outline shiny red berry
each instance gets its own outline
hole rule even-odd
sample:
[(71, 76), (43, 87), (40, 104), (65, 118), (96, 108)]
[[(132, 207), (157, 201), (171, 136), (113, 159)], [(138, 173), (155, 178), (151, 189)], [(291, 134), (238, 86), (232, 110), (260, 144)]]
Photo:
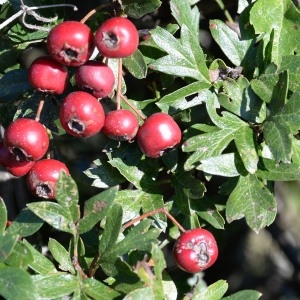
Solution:
[(179, 268), (187, 272), (191, 273), (195, 273), (200, 272), (210, 267), (214, 264), (217, 259), (218, 255), (218, 247), (215, 239), (211, 232), (201, 228), (197, 228), (190, 230), (183, 233), (181, 235), (176, 241), (173, 249), (173, 253), (174, 259)]
[(106, 20), (97, 30), (95, 34), (95, 43), (101, 55), (110, 58), (123, 58), (132, 55), (136, 50), (138, 46), (139, 42), (139, 35), (137, 30), (134, 24), (129, 20), (125, 18), (121, 17), (113, 17), (113, 18)]
[(9, 152), (13, 154), (17, 160), (22, 161), (27, 160), (36, 161), (42, 158), (45, 154), (48, 149), (49, 143), (49, 139), (47, 131), (45, 127), (39, 122), (32, 119), (24, 118), (19, 118), (13, 122), (6, 128), (4, 136), (4, 144), (7, 148)]
[(61, 63), (65, 65), (74, 67), (79, 66), (85, 63), (91, 56), (95, 47), (94, 42), (94, 37), (92, 32), (90, 28), (86, 25), (78, 21), (65, 21), (52, 28), (48, 35), (47, 40), (47, 46), (49, 54), (56, 60)]
[(43, 56), (45, 57), (40, 57), (34, 60), (29, 69), (28, 74), (28, 78), (29, 82), (32, 86), (34, 88), (40, 91), (55, 94), (62, 94), (65, 90), (67, 86), (68, 80), (68, 72), (67, 68), (58, 62), (47, 56)]
[(114, 86), (115, 80), (114, 74), (111, 68), (102, 62), (93, 61), (89, 61), (78, 68), (75, 73), (75, 81), (78, 87), (85, 91), (90, 93), (97, 98), (103, 98), (109, 95), (112, 91)]
[(115, 110), (108, 113), (105, 118), (105, 122), (102, 131), (105, 134), (110, 138), (114, 140), (123, 141), (129, 141), (133, 139), (136, 135), (139, 127), (139, 123), (137, 117), (132, 111), (124, 109), (118, 109), (120, 110)]
[(0, 142), (0, 163), (8, 172), (14, 176), (19, 177), (26, 175), (34, 164), (35, 164), (35, 161), (19, 160), (17, 160), (15, 156), (11, 153), (8, 150), (4, 145), (3, 142)]
[(94, 135), (100, 131), (104, 125), (105, 115), (103, 108), (99, 101), (95, 97), (88, 93), (83, 91), (77, 91), (69, 94), (63, 101), (60, 108), (59, 116), (61, 124), (65, 131), (70, 134), (77, 137), (86, 137)]
[(31, 169), (26, 176), (26, 182), (29, 189), (32, 193), (39, 197), (47, 199), (55, 199), (55, 190), (57, 181), (59, 178), (60, 172), (64, 172), (69, 175), (69, 170), (65, 164), (57, 160), (53, 159), (43, 159), (36, 162), (34, 166)]
[(145, 120), (145, 121), (138, 131), (137, 136), (137, 140), (140, 148), (145, 155), (152, 158), (156, 158), (161, 156), (167, 150), (173, 148), (180, 143), (182, 135), (181, 131), (178, 125), (171, 116), (165, 113), (155, 113)]

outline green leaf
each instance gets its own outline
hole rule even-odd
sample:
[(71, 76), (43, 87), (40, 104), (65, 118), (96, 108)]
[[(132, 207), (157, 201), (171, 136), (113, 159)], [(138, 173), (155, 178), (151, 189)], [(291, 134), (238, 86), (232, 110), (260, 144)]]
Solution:
[[(122, 190), (118, 192), (116, 197), (115, 202), (121, 204), (123, 209), (123, 218), (122, 223), (127, 222), (139, 216), (142, 208), (143, 213), (155, 210), (164, 206), (163, 195), (159, 194), (148, 193), (140, 189), (136, 190)], [(165, 220), (164, 215), (163, 217), (159, 214), (153, 217), (158, 221)]]
[(226, 207), (226, 218), (229, 223), (235, 220), (245, 217), (246, 221), (250, 228), (257, 232), (262, 228), (269, 225), (274, 221), (276, 214), (276, 202), (273, 195), (271, 193), (255, 175), (248, 175), (246, 176), (240, 176), (237, 184), (230, 196), (227, 202)]
[[(205, 101), (206, 91), (210, 86), (209, 84), (202, 82), (196, 82), (192, 83), (180, 88), (173, 92), (161, 98), (156, 104), (161, 110), (163, 112), (170, 114), (174, 114), (192, 107), (199, 105)], [(192, 99), (188, 101), (186, 97), (190, 96), (197, 93)]]
[(48, 33), (47, 31), (39, 30), (32, 30), (27, 28), (20, 23), (18, 23), (12, 27), (8, 32), (7, 37), (8, 35), (9, 39), (17, 43), (27, 42), (28, 43), (30, 41), (39, 40), (47, 37)]
[(269, 112), (270, 116), (274, 116), (275, 115), (282, 110), (286, 102), (288, 90), (289, 82), (289, 72), (285, 71), (279, 74), (279, 76), (278, 81), (273, 91), (273, 96), (268, 108), (269, 108)]
[(69, 295), (76, 290), (80, 283), (77, 277), (72, 275), (61, 272), (57, 272), (52, 274), (34, 275), (32, 277), (37, 293), (39, 297), (38, 298), (54, 299)]
[(243, 61), (249, 49), (253, 42), (252, 40), (243, 40), (239, 39), (237, 33), (228, 27), (223, 21), (219, 20), (210, 20), (209, 26), (212, 36), (221, 48), (224, 53), (232, 63), (236, 66), (243, 66)]
[(147, 66), (145, 62), (144, 58), (141, 52), (137, 49), (134, 54), (130, 55), (132, 56), (127, 57), (122, 60), (123, 64), (125, 67), (135, 78), (142, 79), (146, 77), (147, 70)]
[(190, 206), (190, 202), (194, 200), (198, 200), (202, 198), (206, 190), (206, 189), (202, 182), (198, 179), (194, 177), (192, 172), (186, 172), (180, 169), (178, 172), (176, 172), (172, 178), (172, 182), (175, 189), (175, 203), (180, 209), (182, 213), (187, 215), (191, 215)]
[(130, 17), (138, 19), (142, 17), (144, 15), (152, 12), (159, 8), (161, 4), (161, 0), (122, 0), (122, 4), (124, 8), (124, 12)]
[(88, 278), (83, 280), (82, 287), (82, 291), (90, 297), (94, 299), (109, 300), (114, 299), (120, 296), (120, 293), (110, 288), (101, 282), (95, 279), (91, 278)]
[[(140, 165), (142, 153), (138, 148), (128, 144), (125, 148), (121, 148), (114, 151), (108, 154), (109, 161), (108, 162), (111, 166), (115, 167), (124, 177), (136, 187), (144, 190), (153, 192), (157, 191), (157, 184), (153, 178), (152, 174), (152, 169), (155, 164), (153, 163), (147, 165), (145, 164), (142, 165), (143, 169), (141, 169)], [(147, 169), (144, 168), (147, 167)]]
[(222, 300), (245, 300), (243, 299), (252, 300), (257, 300), (261, 298), (262, 294), (262, 293), (259, 292), (254, 290), (244, 290), (237, 292), (229, 296), (222, 298)]
[(57, 241), (54, 239), (50, 238), (48, 244), (49, 251), (50, 251), (53, 257), (59, 264), (58, 268), (59, 267), (62, 271), (65, 271), (75, 274), (75, 272), (71, 259), (69, 252)]
[(56, 201), (69, 212), (72, 217), (73, 222), (75, 223), (80, 217), (79, 207), (78, 203), (79, 199), (78, 189), (76, 183), (73, 178), (69, 175), (68, 175), (63, 172), (61, 172), (58, 180), (56, 185), (55, 196)]
[(287, 56), (283, 56), (282, 59), (281, 65), (279, 71), (283, 71), (288, 70), (289, 74), (289, 90), (294, 91), (299, 91), (300, 89), (300, 55), (289, 55)]
[(171, 0), (170, 3), (171, 12), (174, 17), (179, 25), (182, 27), (184, 25), (188, 26), (190, 32), (196, 36), (194, 37), (198, 37), (199, 33), (199, 28), (200, 14), (198, 9), (196, 5), (192, 10), (191, 8), (188, 2), (189, 1), (175, 0)]
[(201, 164), (197, 169), (204, 171), (206, 173), (213, 175), (223, 176), (228, 177), (234, 177), (247, 173), (244, 169), (243, 171), (243, 166), (241, 161), (239, 157), (234, 153), (228, 153), (217, 156), (210, 157), (202, 160), (201, 159)]
[(5, 261), (6, 264), (13, 267), (17, 267), (26, 269), (29, 264), (33, 261), (33, 257), (31, 253), (25, 244), (18, 240), (14, 246), (12, 250), (9, 255)]
[[(6, 206), (4, 201), (0, 196), (0, 234), (4, 233), (5, 229), (6, 229), (7, 217), (7, 211)], [(1, 246), (1, 242), (0, 244)]]
[(287, 123), (293, 132), (297, 133), (297, 132), (300, 128), (300, 111), (299, 102), (300, 92), (298, 91), (292, 94), (285, 104), (283, 108), (270, 118), (272, 121), (280, 123), (280, 122)]
[(149, 227), (152, 221), (148, 219), (145, 219), (131, 229), (125, 237), (125, 238), (116, 244), (101, 255), (101, 261), (113, 261), (120, 255), (127, 253), (131, 250), (138, 249), (136, 250), (145, 251), (150, 249), (151, 243), (160, 235), (160, 230), (154, 228), (147, 230)]
[(21, 211), (8, 228), (6, 232), (9, 234), (17, 234), (23, 237), (31, 236), (32, 235), (40, 229), (43, 224), (44, 223), (42, 219), (40, 218), (33, 212), (27, 208), (25, 208), (21, 210)]
[(286, 55), (291, 55), (300, 51), (298, 41), (300, 38), (300, 33), (298, 29), (300, 25), (300, 13), (292, 1), (288, 0), (276, 1), (278, 0), (257, 0), (254, 4), (250, 12), (250, 22), (253, 26), (256, 34), (270, 34), (274, 29), (274, 37), (272, 47), (272, 60), (276, 65), (280, 65), (282, 57)]
[(99, 251), (100, 255), (104, 255), (105, 252), (109, 251), (110, 248), (114, 248), (120, 233), (122, 224), (122, 206), (116, 203), (109, 210), (106, 217), (105, 227), (99, 244)]
[(225, 93), (219, 93), (218, 97), (220, 103), (224, 108), (246, 120), (251, 122), (260, 123), (266, 118), (266, 106), (261, 99), (259, 99), (253, 91), (248, 81), (245, 77), (239, 77), (237, 81), (230, 78), (227, 78), (223, 83)]
[(32, 262), (29, 263), (29, 267), (36, 272), (42, 274), (48, 274), (57, 272), (57, 271), (54, 265), (48, 258), (33, 247), (29, 242), (24, 239), (23, 242), (30, 251), (33, 257), (34, 258)]
[(200, 200), (191, 201), (191, 207), (194, 211), (195, 210), (197, 215), (215, 228), (220, 229), (224, 229), (225, 221), (221, 214), (220, 213), (215, 206), (214, 202), (208, 198), (204, 197)]
[(9, 101), (13, 101), (17, 99), (21, 96), (24, 92), (32, 90), (32, 88), (28, 81), (27, 75), (28, 71), (23, 69), (19, 69), (17, 70), (12, 70), (5, 74), (0, 80), (0, 102), (3, 103)]
[[(185, 170), (189, 170), (193, 168), (198, 168), (200, 164), (204, 159), (208, 159), (212, 157), (220, 156), (224, 150), (232, 140), (234, 140), (245, 167), (250, 173), (254, 173), (257, 168), (258, 156), (256, 150), (256, 146), (254, 142), (254, 132), (249, 128), (248, 124), (240, 119), (236, 116), (226, 111), (222, 112), (222, 116), (219, 116), (216, 112), (214, 100), (213, 98), (208, 98), (207, 103), (207, 110), (211, 120), (220, 128), (215, 128), (209, 132), (198, 135), (194, 135), (183, 143), (182, 150), (185, 152), (190, 152), (195, 151), (187, 160), (184, 166)], [(234, 176), (235, 170), (230, 176)], [(247, 153), (244, 148), (244, 147), (247, 147)]]
[(259, 178), (266, 180), (273, 181), (290, 181), (299, 180), (300, 178), (300, 166), (299, 164), (291, 163), (287, 163), (279, 162), (279, 163), (271, 159), (263, 158), (262, 157), (259, 163), (259, 168), (256, 174)]
[(166, 267), (166, 263), (163, 252), (161, 250), (158, 245), (153, 244), (151, 250), (152, 258), (154, 262), (154, 272), (155, 276), (152, 283), (152, 288), (155, 300), (156, 299), (166, 299), (166, 295), (163, 288), (163, 271)]
[(25, 271), (21, 269), (17, 268), (9, 267), (0, 268), (0, 293), (4, 298), (8, 300), (19, 299), (29, 300), (36, 299), (35, 287), (31, 278), (29, 274)]
[(151, 36), (160, 49), (164, 50), (168, 55), (158, 59), (150, 64), (150, 68), (161, 72), (179, 77), (187, 77), (195, 79), (202, 82), (209, 83), (208, 69), (205, 63), (205, 57), (198, 41), (185, 25), (181, 26), (181, 40), (178, 40), (170, 33), (165, 29), (158, 27), (151, 31)]
[(57, 203), (47, 201), (44, 201), (40, 202), (36, 202), (27, 204), (27, 207), (39, 217), (47, 223), (51, 225), (53, 227), (59, 230), (73, 234), (75, 233), (75, 225), (73, 222), (72, 217), (69, 212), (65, 210), (65, 208), (61, 206)]
[(198, 291), (198, 292), (193, 294), (193, 299), (196, 300), (217, 300), (221, 299), (226, 292), (228, 288), (228, 283), (224, 280), (218, 280), (218, 281), (208, 286), (206, 289)]
[(115, 198), (117, 193), (118, 187), (112, 187), (94, 196), (85, 202), (84, 207), (84, 213), (83, 217), (79, 220), (79, 231), (81, 234), (86, 232), (93, 228), (95, 224), (99, 222), (103, 218), (104, 218), (108, 210)]
[(151, 300), (155, 300), (153, 293), (151, 292), (151, 288), (149, 287), (144, 287), (142, 288), (136, 289), (126, 295), (123, 299), (124, 300), (137, 300), (144, 299)]
[(136, 273), (131, 266), (122, 259), (118, 258), (114, 265), (114, 266), (118, 271), (118, 272), (114, 277), (114, 281), (111, 287), (120, 292), (124, 294), (127, 294), (133, 290), (140, 288), (144, 286), (144, 284)]
[(275, 87), (279, 80), (279, 75), (277, 72), (276, 68), (272, 70), (270, 67), (270, 74), (269, 71), (268, 71), (263, 74), (256, 79), (251, 80), (250, 84), (253, 90), (264, 102), (269, 103), (270, 103), (273, 97), (273, 95), (276, 96), (276, 94)]
[(92, 167), (83, 172), (89, 177), (89, 178), (94, 179), (92, 186), (105, 189), (106, 188), (115, 186), (124, 182), (125, 178), (121, 175), (117, 169), (113, 167), (105, 160), (98, 159), (93, 162), (96, 166), (97, 167)]
[(235, 137), (234, 141), (237, 148), (240, 156), (245, 168), (250, 174), (254, 174), (257, 170), (257, 166), (259, 158), (257, 153), (256, 148), (255, 138), (253, 130), (248, 127), (244, 127), (239, 131), (238, 131)]
[(19, 238), (19, 236), (17, 235), (6, 234), (4, 235), (0, 235), (0, 262), (3, 262), (9, 257), (13, 250)]
[(292, 142), (291, 137), (292, 137), (290, 128), (288, 124), (283, 120), (277, 122), (278, 117), (273, 120), (271, 119), (264, 123), (263, 128), (264, 138), (267, 145), (270, 149), (275, 160), (279, 162), (290, 162), (292, 153)]

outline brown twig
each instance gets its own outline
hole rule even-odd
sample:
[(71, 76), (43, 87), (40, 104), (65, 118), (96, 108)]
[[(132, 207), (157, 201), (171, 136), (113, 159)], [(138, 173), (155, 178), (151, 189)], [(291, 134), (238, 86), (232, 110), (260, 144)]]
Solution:
[(146, 120), (147, 117), (139, 110), (133, 105), (129, 102), (127, 98), (122, 94), (120, 94), (120, 96), (125, 103), (143, 120)]
[(112, 6), (112, 3), (104, 3), (106, 4), (102, 4), (93, 9), (86, 14), (80, 21), (81, 23), (85, 23), (88, 19), (100, 10), (106, 7)]
[(158, 213), (164, 213), (173, 223), (173, 224), (177, 226), (181, 232), (186, 232), (186, 231), (174, 217), (163, 207), (146, 213), (128, 222), (122, 226), (122, 228), (123, 230), (129, 227), (135, 223), (144, 219), (150, 216), (152, 216)]
[(118, 77), (116, 93), (116, 99), (117, 109), (118, 111), (121, 107), (121, 103), (120, 96), (121, 98), (122, 81), (122, 74), (123, 70), (122, 65), (122, 58), (119, 58), (118, 61)]
[(38, 122), (40, 121), (40, 118), (42, 110), (44, 106), (45, 101), (44, 97), (40, 100), (39, 104), (36, 114), (35, 120)]

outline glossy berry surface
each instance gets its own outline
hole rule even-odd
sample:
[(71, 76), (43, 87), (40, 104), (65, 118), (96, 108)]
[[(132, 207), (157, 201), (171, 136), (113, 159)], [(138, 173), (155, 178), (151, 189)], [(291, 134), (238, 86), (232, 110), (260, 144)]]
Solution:
[(180, 129), (177, 123), (173, 119), (170, 115), (163, 113), (155, 113), (145, 120), (145, 121), (138, 131), (137, 136), (137, 140), (140, 148), (145, 155), (152, 158), (156, 158), (161, 156), (167, 150), (173, 148), (180, 143), (182, 134)]
[(26, 175), (34, 164), (35, 164), (35, 161), (19, 160), (17, 160), (15, 156), (11, 153), (8, 150), (4, 145), (3, 142), (0, 142), (0, 163), (8, 172), (14, 176), (19, 177)]
[(45, 154), (48, 149), (49, 143), (49, 139), (47, 131), (45, 127), (39, 122), (32, 119), (24, 118), (19, 118), (13, 122), (6, 128), (4, 136), (4, 144), (10, 152), (15, 156), (16, 160), (22, 161), (27, 160), (35, 161), (41, 159)]
[(133, 139), (136, 135), (139, 127), (139, 123), (137, 118), (135, 114), (131, 111), (124, 109), (120, 109), (118, 110), (112, 111), (107, 114), (105, 118), (105, 122), (102, 131), (104, 133), (110, 138), (114, 140), (123, 141), (129, 141)]
[(55, 190), (57, 181), (59, 178), (60, 172), (64, 172), (69, 175), (69, 170), (65, 164), (57, 160), (53, 159), (43, 159), (36, 162), (34, 166), (31, 169), (26, 176), (26, 182), (29, 189), (32, 193), (39, 197), (50, 199), (55, 199)]
[(182, 233), (175, 243), (173, 250), (173, 256), (175, 261), (179, 268), (187, 272), (191, 273), (195, 273), (200, 272), (210, 267), (214, 264), (217, 259), (218, 255), (218, 247), (215, 239), (213, 235), (208, 231), (204, 229), (200, 228), (196, 228)]
[(90, 28), (86, 25), (78, 21), (65, 21), (52, 28), (48, 35), (47, 40), (47, 46), (49, 54), (56, 60), (61, 63), (65, 65), (74, 67), (79, 66), (83, 64), (89, 59), (92, 54), (95, 47), (94, 42), (94, 37), (92, 32)]
[(114, 85), (115, 81), (115, 77), (113, 72), (111, 68), (104, 63), (95, 61), (89, 61), (81, 66), (76, 70), (75, 77), (75, 82), (79, 88), (90, 93), (97, 98), (103, 98), (107, 96), (112, 92)]
[(132, 55), (136, 50), (138, 46), (139, 42), (139, 37), (138, 32), (134, 24), (129, 20), (125, 18), (121, 17), (114, 17), (105, 21), (97, 30), (95, 34), (95, 44), (102, 56), (110, 58), (123, 58)]
[(104, 125), (105, 115), (103, 108), (99, 101), (95, 97), (88, 93), (83, 91), (78, 91), (70, 93), (66, 96), (61, 105), (59, 115), (61, 124), (65, 131), (70, 134), (77, 137), (86, 137), (94, 135), (100, 131)]
[(52, 57), (45, 56), (44, 57), (40, 57), (34, 60), (31, 65), (28, 72), (28, 80), (32, 87), (40, 91), (55, 94), (60, 94), (64, 92), (67, 86), (68, 80), (68, 71), (66, 67), (51, 58)]

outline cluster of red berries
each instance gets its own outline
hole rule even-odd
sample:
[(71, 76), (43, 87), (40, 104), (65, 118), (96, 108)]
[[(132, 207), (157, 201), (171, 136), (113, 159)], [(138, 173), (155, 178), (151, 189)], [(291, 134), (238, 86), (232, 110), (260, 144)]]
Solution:
[[(39, 57), (33, 61), (28, 71), (28, 79), (33, 88), (41, 92), (49, 94), (63, 94), (67, 89), (69, 81), (69, 68), (73, 68), (75, 82), (78, 89), (67, 94), (61, 104), (59, 114), (60, 123), (67, 133), (77, 137), (88, 137), (96, 134), (101, 131), (112, 139), (120, 141), (130, 141), (136, 137), (139, 147), (144, 154), (153, 158), (161, 156), (165, 150), (176, 146), (181, 141), (181, 130), (172, 117), (164, 113), (154, 113), (140, 125), (137, 116), (133, 111), (125, 109), (119, 109), (105, 113), (99, 99), (106, 97), (113, 92), (115, 81), (114, 73), (108, 65), (102, 61), (90, 60), (96, 48), (103, 58), (123, 58), (131, 55), (136, 51), (139, 41), (139, 35), (137, 29), (131, 21), (122, 17), (113, 17), (104, 22), (94, 34), (86, 24), (76, 21), (65, 21), (52, 28), (47, 37), (48, 56)], [(49, 135), (44, 125), (40, 123), (38, 119), (19, 118), (12, 122), (6, 129), (3, 141), (0, 144), (0, 163), (12, 174), (19, 177), (26, 175), (28, 187), (35, 194), (40, 197), (51, 199), (55, 198), (55, 185), (61, 171), (69, 174), (66, 165), (57, 160), (44, 158), (48, 150), (49, 144)]]

